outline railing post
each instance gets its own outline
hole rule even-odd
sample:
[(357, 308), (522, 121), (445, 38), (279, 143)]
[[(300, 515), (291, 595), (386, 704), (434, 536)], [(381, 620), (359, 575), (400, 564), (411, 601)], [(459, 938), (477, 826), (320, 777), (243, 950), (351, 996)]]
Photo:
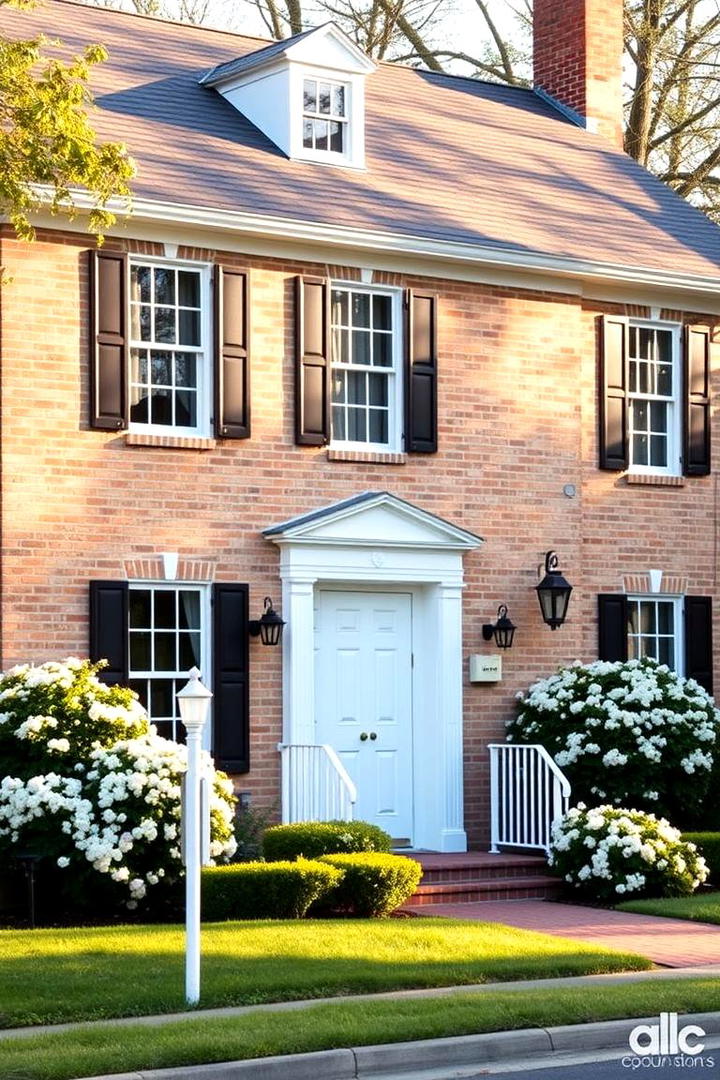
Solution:
[(490, 792), (491, 836), (490, 853), (499, 853), (499, 803), (501, 795), (499, 788), (499, 753), (496, 747), (490, 746)]

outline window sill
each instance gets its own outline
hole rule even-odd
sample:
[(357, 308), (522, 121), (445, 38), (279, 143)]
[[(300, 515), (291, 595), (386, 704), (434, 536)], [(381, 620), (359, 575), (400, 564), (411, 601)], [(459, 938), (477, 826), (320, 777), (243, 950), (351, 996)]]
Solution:
[(685, 478), (681, 476), (658, 474), (626, 473), (626, 483), (632, 485), (658, 486), (669, 487), (685, 487)]
[(194, 436), (160, 435), (130, 432), (125, 435), (126, 446), (155, 447), (175, 449), (212, 450), (218, 445), (214, 438)]
[(406, 465), (408, 456), (404, 453), (396, 453), (380, 451), (372, 451), (327, 449), (327, 460), (334, 461), (394, 465)]

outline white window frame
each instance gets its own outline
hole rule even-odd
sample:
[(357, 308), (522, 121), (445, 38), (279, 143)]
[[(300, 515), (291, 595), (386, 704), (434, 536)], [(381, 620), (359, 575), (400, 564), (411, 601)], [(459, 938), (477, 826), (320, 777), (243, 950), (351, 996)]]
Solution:
[[(675, 662), (672, 668), (679, 676), (684, 676), (685, 657), (684, 597), (678, 594), (650, 593), (652, 594), (629, 594), (626, 598), (628, 606), (632, 603), (646, 602), (671, 604), (673, 608), (673, 619), (674, 631), (673, 635), (675, 656)], [(629, 609), (628, 612), (628, 624), (627, 629), (628, 655), (630, 659), (630, 642)]]
[[(198, 353), (197, 426), (165, 425), (130, 421), (128, 430), (132, 433), (141, 433), (166, 436), (210, 437), (212, 433), (213, 365), (211, 274), (211, 264), (156, 256), (131, 255), (128, 260), (127, 279), (128, 373), (128, 409), (131, 409), (132, 361), (130, 353), (135, 348), (155, 349), (159, 352), (160, 346), (132, 339), (131, 296), (132, 269), (138, 267), (159, 267), (200, 272), (200, 345), (194, 351)], [(174, 346), (168, 343), (167, 350), (171, 352)]]
[[(631, 390), (628, 381), (628, 413), (627, 417), (628, 439), (629, 472), (637, 474), (681, 476), (681, 426), (683, 365), (684, 359), (682, 355), (682, 328), (681, 324), (654, 320), (631, 319), (630, 328), (657, 330), (667, 332), (671, 335), (673, 392), (671, 397), (640, 393)], [(657, 402), (667, 403), (669, 416), (667, 432), (667, 466), (635, 464), (632, 459), (633, 447), (632, 403), (637, 400), (650, 403)], [(628, 380), (629, 374), (630, 357), (628, 358)]]
[(333, 435), (332, 400), (332, 379), (336, 364), (332, 353), (333, 333), (332, 316), (330, 320), (330, 375), (331, 387), (330, 392), (331, 432), (330, 449), (380, 453), (392, 453), (401, 452), (403, 448), (403, 374), (403, 290), (391, 286), (373, 285), (355, 281), (332, 281), (330, 286), (331, 294), (336, 290), (390, 296), (392, 324), (391, 341), (392, 367), (356, 367), (352, 365), (336, 365), (342, 370), (359, 370), (388, 375), (388, 443), (339, 440)]
[[(306, 64), (301, 65), (293, 64), (290, 76), (289, 104), (290, 108), (290, 158), (326, 165), (364, 169), (365, 165), (365, 141), (364, 76), (335, 69)], [(345, 92), (345, 108), (346, 116), (344, 146), (343, 152), (308, 148), (303, 146), (304, 95), (304, 83), (306, 79), (343, 85)]]
[[(197, 591), (200, 595), (200, 667), (204, 684), (212, 690), (211, 643), (211, 589), (209, 584), (200, 582), (190, 581), (143, 580), (135, 579), (129, 582), (129, 591), (166, 591), (170, 592), (187, 591)], [(155, 678), (176, 678), (179, 690), (189, 676), (187, 672), (177, 671), (137, 670), (130, 667), (130, 621), (128, 612), (128, 622), (125, 629), (128, 643), (128, 681)], [(204, 749), (210, 751), (212, 743), (212, 701), (208, 718), (203, 733), (202, 745)], [(162, 728), (159, 734), (164, 734)]]
[[(303, 111), (302, 115), (303, 127), (303, 153), (334, 154), (346, 159), (350, 136), (350, 87), (346, 80), (340, 80), (328, 78), (323, 79), (306, 74), (303, 79)], [(342, 116), (333, 113), (323, 114), (316, 112), (306, 112), (304, 98), (305, 82), (314, 82), (316, 86), (316, 95), (319, 95), (319, 87), (323, 82), (331, 87), (331, 102), (333, 88), (343, 88), (344, 112)], [(329, 148), (306, 147), (304, 141), (304, 124), (306, 120), (314, 121), (316, 120), (339, 124), (342, 137), (342, 151), (334, 151)]]

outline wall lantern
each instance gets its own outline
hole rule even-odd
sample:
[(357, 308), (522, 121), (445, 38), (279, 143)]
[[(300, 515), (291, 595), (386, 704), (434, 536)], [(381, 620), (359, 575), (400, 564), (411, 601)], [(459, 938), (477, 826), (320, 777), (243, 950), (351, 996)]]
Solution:
[(494, 637), (497, 648), (506, 649), (512, 647), (514, 634), (516, 627), (507, 616), (507, 605), (500, 605), (497, 612), (498, 618), (496, 624), (484, 624), (482, 627), (482, 636), (485, 641), (490, 641)]
[(554, 630), (564, 623), (567, 613), (568, 605), (572, 587), (559, 570), (557, 554), (553, 551), (548, 551), (545, 560), (545, 577), (536, 587), (541, 610), (544, 622)]
[(255, 637), (259, 635), (263, 644), (275, 646), (279, 644), (285, 623), (273, 608), (271, 598), (267, 595), (264, 599), (264, 612), (259, 620), (251, 620), (248, 624), (248, 630), (251, 636)]

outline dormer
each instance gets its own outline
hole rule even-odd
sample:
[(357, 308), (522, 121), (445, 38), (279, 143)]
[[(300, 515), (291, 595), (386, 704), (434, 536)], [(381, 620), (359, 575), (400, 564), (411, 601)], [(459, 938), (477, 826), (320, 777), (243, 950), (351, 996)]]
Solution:
[(365, 78), (377, 67), (335, 23), (328, 23), (216, 67), (200, 80), (201, 84), (215, 89), (256, 126), (291, 159), (354, 168), (365, 168), (365, 124), (364, 90)]

